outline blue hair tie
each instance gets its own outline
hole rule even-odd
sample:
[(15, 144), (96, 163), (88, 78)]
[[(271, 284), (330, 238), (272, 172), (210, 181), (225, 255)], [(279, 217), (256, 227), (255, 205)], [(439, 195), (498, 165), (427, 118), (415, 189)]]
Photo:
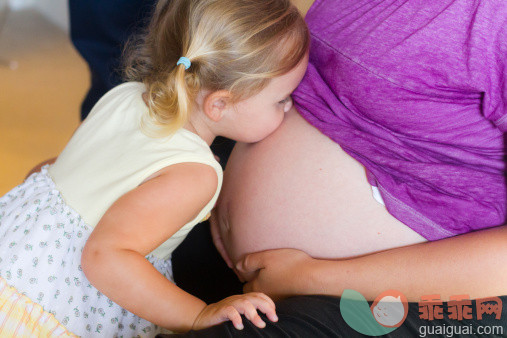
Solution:
[(186, 57), (180, 57), (177, 63), (177, 66), (181, 64), (183, 64), (185, 66), (185, 70), (187, 70), (191, 65), (191, 61)]

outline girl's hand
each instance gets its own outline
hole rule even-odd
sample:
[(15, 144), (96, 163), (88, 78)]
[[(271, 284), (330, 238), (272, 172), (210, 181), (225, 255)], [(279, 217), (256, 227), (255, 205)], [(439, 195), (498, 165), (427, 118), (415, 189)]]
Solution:
[(318, 261), (301, 250), (291, 249), (275, 249), (249, 254), (236, 264), (236, 269), (243, 277), (247, 282), (244, 286), (244, 292), (249, 292), (256, 291), (265, 293), (274, 299), (278, 299), (290, 296), (303, 294), (320, 293), (313, 288), (317, 285), (312, 279), (312, 268)]
[(194, 322), (192, 329), (197, 330), (209, 327), (230, 320), (236, 329), (243, 330), (243, 325), (241, 315), (242, 314), (255, 325), (260, 328), (267, 326), (257, 313), (257, 309), (264, 313), (273, 322), (279, 321), (275, 311), (275, 304), (269, 297), (262, 293), (255, 292), (242, 295), (236, 295), (226, 298), (219, 302), (211, 304), (205, 307), (197, 317)]

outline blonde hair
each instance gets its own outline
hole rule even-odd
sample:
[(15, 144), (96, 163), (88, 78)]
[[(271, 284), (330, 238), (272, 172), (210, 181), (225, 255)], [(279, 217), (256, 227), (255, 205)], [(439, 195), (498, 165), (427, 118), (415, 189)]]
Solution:
[[(159, 2), (145, 34), (130, 43), (127, 47), (125, 75), (127, 80), (143, 82), (147, 86), (149, 115), (144, 121), (143, 125), (160, 135), (168, 135), (180, 128), (186, 123), (201, 89), (213, 91), (226, 90), (230, 92), (235, 102), (253, 95), (263, 89), (272, 78), (286, 73), (294, 68), (304, 56), (309, 47), (309, 32), (297, 8), (287, 0), (168, 0)], [(175, 65), (181, 56), (187, 57), (191, 62), (191, 67), (186, 71), (184, 65)]]

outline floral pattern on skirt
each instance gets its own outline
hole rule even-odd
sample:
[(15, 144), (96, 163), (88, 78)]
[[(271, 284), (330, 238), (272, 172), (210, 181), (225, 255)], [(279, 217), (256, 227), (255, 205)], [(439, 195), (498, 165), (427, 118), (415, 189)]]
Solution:
[[(89, 283), (81, 269), (81, 254), (87, 239), (93, 229), (87, 225), (78, 213), (66, 204), (47, 171), (47, 166), (38, 173), (33, 174), (23, 183), (12, 190), (0, 199), (0, 275), (8, 284), (40, 305), (51, 314), (71, 332), (84, 337), (151, 337), (160, 332), (160, 328), (122, 308), (110, 300)], [(146, 258), (167, 278), (173, 281), (170, 259), (162, 260), (151, 255)]]

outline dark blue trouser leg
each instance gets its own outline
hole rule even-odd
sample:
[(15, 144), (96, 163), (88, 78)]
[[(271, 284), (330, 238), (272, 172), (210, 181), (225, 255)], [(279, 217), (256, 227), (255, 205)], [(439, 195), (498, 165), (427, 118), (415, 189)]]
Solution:
[(82, 104), (81, 111), (81, 119), (85, 118), (95, 103), (109, 90), (121, 82), (121, 76), (120, 63), (123, 46), (131, 34), (137, 31), (146, 24), (149, 18), (156, 0), (69, 0), (71, 40), (88, 65), (91, 73), (91, 86)]

